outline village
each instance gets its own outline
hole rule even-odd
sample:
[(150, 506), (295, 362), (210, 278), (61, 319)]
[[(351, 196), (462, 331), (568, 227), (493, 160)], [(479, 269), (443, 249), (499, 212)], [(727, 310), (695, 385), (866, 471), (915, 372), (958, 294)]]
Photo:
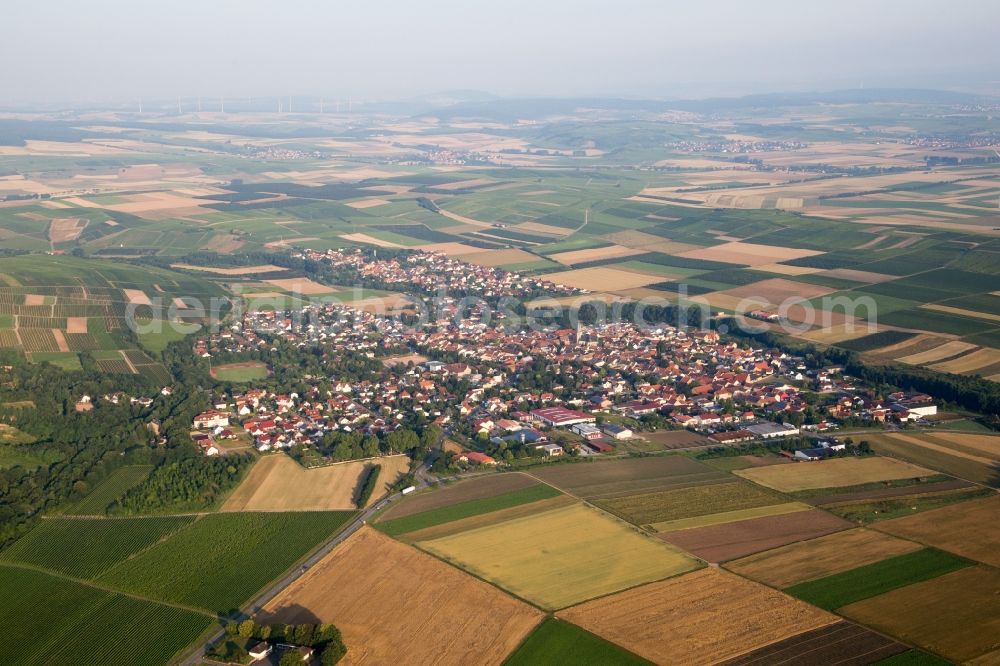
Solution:
[[(442, 297), (443, 317), (413, 328), (398, 319), (335, 303), (314, 303), (295, 310), (248, 310), (227, 329), (195, 341), (194, 353), (204, 358), (241, 358), (251, 353), (265, 359), (280, 348), (322, 349), (326, 377), (309, 376), (304, 391), (283, 393), (263, 388), (235, 389), (214, 399), (214, 409), (199, 415), (192, 424), (194, 438), (208, 456), (224, 451), (218, 440), (234, 439), (238, 431), (257, 451), (320, 447), (334, 434), (384, 437), (399, 429), (420, 430), (432, 423), (450, 434), (452, 464), (505, 464), (519, 457), (613, 454), (620, 443), (663, 431), (691, 431), (701, 436), (700, 446), (729, 445), (824, 433), (846, 423), (907, 423), (934, 415), (938, 409), (931, 395), (899, 393), (880, 397), (835, 366), (810, 368), (804, 359), (774, 349), (752, 348), (721, 338), (716, 331), (685, 331), (665, 324), (644, 328), (631, 323), (611, 323), (571, 328), (497, 327), (476, 313), (460, 314), (454, 297)], [(362, 274), (392, 283), (407, 282), (429, 291), (459, 285), (495, 297), (516, 289), (549, 287), (511, 273), (484, 271), (425, 252), (413, 259), (365, 262), (360, 255), (330, 251), (321, 255), (334, 263), (345, 262)], [(789, 453), (800, 459), (817, 459), (844, 449), (826, 436)], [(360, 356), (372, 364), (368, 371), (349, 375), (339, 370), (346, 355)], [(364, 455), (379, 455), (373, 444)], [(439, 260), (449, 268), (439, 274)]]

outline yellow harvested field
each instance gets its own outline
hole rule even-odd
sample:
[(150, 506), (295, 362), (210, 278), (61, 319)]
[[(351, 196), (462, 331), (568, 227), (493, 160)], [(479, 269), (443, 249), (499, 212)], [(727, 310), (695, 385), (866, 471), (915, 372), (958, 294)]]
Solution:
[[(782, 278), (774, 278), (751, 284), (711, 293), (704, 296), (714, 307), (736, 310), (749, 311), (770, 305), (776, 307), (786, 303), (792, 304), (823, 296), (835, 292), (832, 288), (804, 283)], [(788, 316), (792, 319), (794, 310), (800, 310), (800, 307), (789, 308)]]
[(720, 662), (809, 630), (821, 627), (837, 621), (835, 616), (777, 591), (718, 569), (708, 568), (690, 574), (643, 586), (576, 606), (556, 614), (559, 618), (572, 622), (655, 663), (664, 664), (707, 664)]
[(136, 289), (121, 289), (130, 303), (136, 305), (152, 305), (150, 298), (142, 290)]
[(903, 587), (841, 608), (839, 612), (866, 625), (943, 656), (956, 663), (970, 663), (995, 666), (1000, 655), (1000, 584), (1000, 570), (976, 565), (935, 578)]
[(474, 219), (442, 209), (438, 212), (445, 217), (466, 224), (478, 227), (488, 228), (492, 228), (492, 222), (486, 222)]
[(352, 202), (347, 202), (345, 205), (352, 208), (359, 209), (364, 209), (376, 207), (390, 203), (389, 200), (377, 198), (370, 198)]
[(546, 609), (562, 608), (582, 601), (681, 573), (696, 568), (697, 561), (675, 549), (591, 507), (581, 504), (567, 506), (438, 539), (420, 542), (422, 548)]
[(795, 266), (777, 263), (759, 265), (754, 268), (758, 270), (777, 274), (793, 276), (813, 274), (821, 272), (823, 269), (811, 267)]
[(62, 330), (60, 329), (50, 329), (55, 341), (58, 351), (63, 352), (68, 352), (70, 351), (69, 347)]
[(998, 315), (971, 310), (943, 305), (935, 304), (923, 304), (920, 308), (931, 310), (975, 318), (991, 321), (1000, 322), (1000, 315)]
[(784, 588), (803, 582), (820, 578), (919, 549), (921, 545), (910, 541), (896, 538), (877, 531), (859, 528), (835, 533), (806, 541), (794, 543), (727, 563), (726, 568), (738, 574), (777, 588)]
[(239, 276), (266, 273), (278, 272), (286, 270), (286, 269), (273, 265), (263, 265), (249, 266), (234, 268), (221, 268), (205, 266), (199, 266), (179, 263), (177, 264), (171, 264), (171, 268), (179, 268), (188, 270), (208, 272), (221, 275), (234, 276)]
[(462, 243), (458, 242), (444, 242), (442, 243), (435, 243), (418, 246), (419, 249), (430, 252), (437, 252), (450, 257), (490, 251), (486, 248), (480, 248)]
[(341, 234), (339, 237), (346, 240), (368, 244), (379, 247), (392, 248), (402, 248), (406, 246), (380, 239), (379, 239), (364, 233), (355, 233), (351, 234)]
[(772, 246), (742, 242), (730, 242), (719, 245), (686, 252), (677, 255), (682, 257), (737, 264), (745, 264), (749, 266), (757, 266), (791, 260), (798, 258), (824, 254), (820, 251)]
[(266, 605), (260, 616), (264, 621), (286, 623), (319, 622), (336, 624), (350, 649), (341, 664), (501, 664), (542, 618), (542, 612), (410, 546), (398, 542), (366, 526), (344, 542)]
[(954, 356), (968, 351), (977, 347), (977, 345), (959, 340), (953, 340), (927, 351), (895, 358), (897, 361), (913, 365), (919, 365), (931, 363)]
[(900, 518), (876, 523), (874, 528), (895, 536), (909, 539), (960, 555), (964, 557), (1000, 568), (1000, 523), (997, 519), (1000, 514), (1000, 494), (982, 499), (958, 503)]
[(366, 461), (353, 461), (307, 470), (286, 455), (280, 453), (262, 457), (223, 505), (221, 511), (290, 511), (347, 510), (355, 508), (354, 497), (360, 480), (369, 464), (382, 465), (377, 487), (368, 503), (376, 501), (386, 494), (390, 487), (409, 469), (409, 460), (405, 455), (388, 456)]
[(645, 250), (630, 248), (622, 246), (614, 245), (607, 247), (585, 249), (558, 253), (549, 255), (549, 258), (562, 264), (570, 266), (575, 264), (598, 260), (631, 256), (638, 254), (643, 254)]
[(66, 332), (73, 334), (80, 334), (88, 332), (88, 322), (87, 317), (67, 317), (67, 327)]
[(554, 283), (593, 291), (614, 292), (641, 287), (663, 281), (665, 277), (648, 275), (608, 267), (600, 266), (547, 274), (545, 278)]
[(315, 294), (325, 294), (339, 291), (336, 287), (323, 285), (308, 278), (286, 278), (284, 279), (278, 279), (266, 280), (267, 283), (286, 291), (296, 294), (312, 295)]
[(629, 230), (605, 235), (602, 238), (618, 245), (641, 250), (645, 252), (652, 251), (670, 254), (676, 254), (697, 249), (701, 246), (673, 241), (663, 237), (635, 230)]
[(853, 339), (877, 332), (877, 327), (867, 322), (848, 321), (847, 322), (809, 331), (796, 337), (816, 342), (829, 344)]
[(555, 236), (560, 237), (568, 235), (573, 230), (566, 228), (534, 222), (526, 222), (515, 226), (516, 230)]
[(907, 443), (927, 450), (954, 456), (989, 466), (1000, 460), (1000, 453), (997, 449), (997, 443), (1000, 442), (1000, 438), (992, 437), (993, 443), (992, 449), (983, 453), (987, 455), (979, 455), (979, 451), (972, 447), (959, 443), (958, 439), (959, 433), (947, 433), (939, 432), (932, 435), (926, 432), (917, 436), (900, 433), (889, 433), (884, 435), (889, 439)]
[(439, 190), (445, 190), (449, 191), (489, 185), (497, 181), (487, 178), (477, 178), (475, 179), (469, 179), (434, 185), (433, 188)]
[(454, 258), (465, 262), (490, 267), (496, 267), (504, 265), (536, 262), (540, 260), (538, 256), (521, 249), (505, 249), (503, 250), (490, 250), (483, 252), (475, 252), (465, 255), (456, 255)]
[(61, 218), (51, 220), (49, 228), (49, 239), (54, 243), (65, 242), (75, 240), (78, 238), (89, 222), (88, 220), (82, 220), (79, 218)]
[(862, 458), (836, 458), (819, 461), (804, 462), (787, 465), (777, 465), (736, 470), (733, 473), (756, 483), (784, 492), (792, 492), (811, 489), (841, 487), (889, 480), (933, 476), (933, 471), (892, 458), (878, 457), (866, 457)]
[(1000, 362), (1000, 350), (992, 348), (983, 348), (969, 354), (947, 361), (929, 366), (933, 370), (957, 374), (973, 372)]

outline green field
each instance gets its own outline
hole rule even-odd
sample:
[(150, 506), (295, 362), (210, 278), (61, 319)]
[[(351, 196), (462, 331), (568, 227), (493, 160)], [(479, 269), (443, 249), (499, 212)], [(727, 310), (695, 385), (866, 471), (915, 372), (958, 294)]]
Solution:
[(652, 663), (573, 624), (553, 618), (548, 618), (542, 622), (504, 663), (504, 666), (530, 666), (540, 664), (572, 664), (576, 666), (592, 666), (643, 665)]
[(812, 581), (798, 584), (784, 590), (789, 594), (827, 610), (832, 610), (915, 583), (933, 578), (972, 565), (971, 561), (931, 548), (925, 548)]
[(90, 579), (100, 575), (131, 556), (151, 546), (192, 522), (192, 518), (156, 518), (83, 519), (73, 518), (47, 518), (0, 554), (0, 561), (23, 564), (42, 568), (75, 578)]
[(195, 606), (215, 612), (227, 613), (241, 605), (345, 524), (353, 516), (353, 512), (300, 512), (296, 513), (257, 513), (221, 514), (204, 516), (167, 539), (122, 564), (99, 578), (100, 583), (142, 596)]
[(81, 663), (104, 664), (129, 664), (157, 666), (170, 662), (175, 655), (193, 642), (215, 622), (210, 616), (103, 590), (40, 572), (0, 565), (0, 622), (4, 626), (6, 639), (0, 647), (0, 663), (48, 666), (74, 666)]
[(261, 364), (250, 367), (230, 367), (222, 366), (218, 367), (213, 370), (213, 376), (219, 381), (224, 381), (240, 383), (267, 378), (268, 374), (268, 368)]
[(376, 528), (391, 536), (395, 536), (473, 516), (484, 514), (528, 503), (559, 496), (561, 493), (548, 485), (540, 484), (534, 486), (502, 494), (487, 498), (472, 500), (387, 521), (376, 524)]
[(638, 526), (737, 510), (742, 510), (785, 503), (787, 499), (748, 483), (734, 482), (701, 486), (594, 501), (594, 504)]
[(130, 490), (144, 482), (149, 476), (154, 467), (145, 465), (129, 465), (116, 470), (92, 489), (90, 493), (81, 500), (64, 511), (65, 515), (100, 515), (104, 514), (109, 505)]

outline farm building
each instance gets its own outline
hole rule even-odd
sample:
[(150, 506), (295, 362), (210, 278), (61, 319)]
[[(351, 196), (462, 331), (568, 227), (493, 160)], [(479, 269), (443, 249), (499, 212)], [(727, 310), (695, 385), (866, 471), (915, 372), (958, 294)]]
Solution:
[(634, 434), (632, 430), (623, 426), (615, 424), (605, 424), (603, 427), (603, 432), (614, 439), (619, 440), (630, 439)]
[(553, 457), (562, 456), (565, 452), (563, 448), (557, 444), (551, 443), (547, 443), (537, 447), (535, 447), (540, 449), (544, 452), (546, 456)]
[(596, 419), (592, 416), (583, 412), (572, 410), (562, 407), (549, 407), (532, 410), (531, 414), (546, 425), (551, 427), (570, 426), (582, 423), (593, 423)]
[(602, 434), (600, 430), (595, 426), (588, 423), (579, 423), (572, 426), (571, 429), (573, 432), (587, 440), (592, 440), (601, 438)]
[(586, 444), (587, 447), (598, 453), (610, 453), (614, 451), (613, 447), (605, 442), (598, 440), (591, 441), (587, 441)]
[(709, 439), (720, 444), (731, 444), (749, 441), (755, 438), (755, 434), (747, 429), (739, 429), (739, 430), (714, 433), (708, 436)]
[(752, 433), (754, 436), (765, 439), (784, 437), (799, 434), (799, 428), (793, 425), (785, 423), (781, 424), (771, 423), (762, 423), (759, 424), (747, 426), (746, 430)]
[(263, 659), (269, 656), (273, 652), (273, 647), (269, 644), (265, 642), (260, 642), (250, 649), (249, 652), (250, 657), (255, 661)]

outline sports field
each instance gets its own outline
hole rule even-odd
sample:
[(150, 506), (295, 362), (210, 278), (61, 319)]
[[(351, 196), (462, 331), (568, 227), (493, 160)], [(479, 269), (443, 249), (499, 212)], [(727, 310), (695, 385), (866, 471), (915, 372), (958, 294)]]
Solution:
[(851, 457), (801, 463), (790, 465), (782, 465), (738, 470), (733, 473), (756, 483), (783, 492), (792, 492), (820, 488), (851, 486), (887, 480), (933, 476), (933, 471), (891, 458), (875, 457), (855, 458)]
[(221, 511), (227, 512), (246, 511), (296, 511), (351, 510), (355, 508), (354, 499), (369, 465), (378, 464), (382, 466), (376, 489), (369, 500), (369, 504), (379, 500), (409, 467), (409, 458), (404, 455), (388, 456), (366, 461), (351, 461), (307, 470), (286, 455), (280, 453), (261, 457), (223, 505)]
[(224, 381), (240, 383), (266, 378), (269, 373), (267, 366), (261, 362), (244, 362), (240, 363), (233, 363), (214, 366), (211, 370), (212, 377), (220, 381)]
[(349, 651), (344, 663), (429, 663), (445, 655), (456, 663), (499, 664), (542, 619), (542, 612), (410, 546), (395, 541), (369, 528), (362, 528), (268, 604), (260, 616), (270, 623), (329, 622), (340, 628)]
[(709, 568), (598, 599), (561, 611), (559, 616), (656, 663), (667, 664), (715, 663), (836, 621), (834, 616), (764, 586), (716, 569)]
[(576, 504), (443, 538), (421, 542), (420, 547), (546, 609), (560, 608), (591, 598), (687, 571), (698, 565), (696, 561), (585, 505)]

